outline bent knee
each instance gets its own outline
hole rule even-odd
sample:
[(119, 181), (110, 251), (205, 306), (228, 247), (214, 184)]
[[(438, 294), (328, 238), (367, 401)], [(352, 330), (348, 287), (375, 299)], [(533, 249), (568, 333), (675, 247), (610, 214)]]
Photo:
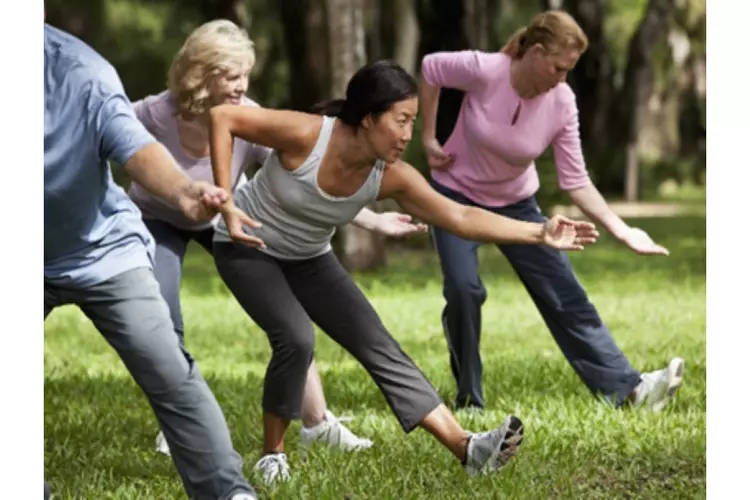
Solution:
[(279, 354), (286, 358), (291, 358), (296, 362), (302, 362), (306, 360), (311, 360), (313, 356), (315, 345), (315, 341), (314, 332), (309, 332), (309, 334), (290, 334), (285, 336), (274, 349), (275, 353)]
[(444, 295), (447, 301), (456, 302), (483, 303), (487, 297), (487, 292), (480, 280), (476, 277), (450, 276), (446, 276), (444, 284)]

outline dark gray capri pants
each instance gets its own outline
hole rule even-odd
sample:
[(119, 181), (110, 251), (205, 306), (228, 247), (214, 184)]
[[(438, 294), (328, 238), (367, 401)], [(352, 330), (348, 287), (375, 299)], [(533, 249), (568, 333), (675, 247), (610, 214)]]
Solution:
[(383, 325), (377, 313), (332, 252), (314, 258), (302, 260), (280, 260), (255, 249), (232, 243), (214, 242), (214, 257), (220, 275), (247, 314), (266, 332), (273, 352), (265, 377), (263, 408), (265, 412), (290, 420), (301, 418), (302, 402), (309, 366), (313, 358), (315, 340), (313, 322), (361, 363), (377, 384), (405, 432), (410, 432), (442, 402), (434, 388)]

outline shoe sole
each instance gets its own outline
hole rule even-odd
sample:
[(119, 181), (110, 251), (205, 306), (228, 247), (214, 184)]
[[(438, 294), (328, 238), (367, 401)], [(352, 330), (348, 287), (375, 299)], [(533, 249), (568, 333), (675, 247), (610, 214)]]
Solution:
[(673, 358), (668, 365), (668, 386), (666, 394), (662, 401), (660, 401), (653, 406), (653, 411), (658, 412), (662, 411), (672, 399), (682, 384), (684, 373), (684, 360), (681, 358)]
[(516, 416), (510, 415), (500, 428), (505, 427), (503, 438), (498, 445), (493, 451), (483, 469), (485, 471), (496, 471), (504, 467), (517, 452), (520, 445), (522, 444), (524, 436), (524, 429), (522, 421)]

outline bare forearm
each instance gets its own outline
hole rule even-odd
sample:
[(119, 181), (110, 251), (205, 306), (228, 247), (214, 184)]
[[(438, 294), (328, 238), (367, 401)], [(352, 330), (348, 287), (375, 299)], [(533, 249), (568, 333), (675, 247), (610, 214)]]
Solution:
[(420, 105), (422, 109), (422, 137), (425, 139), (431, 139), (435, 137), (436, 133), (436, 122), (438, 107), (440, 92), (440, 88), (431, 86), (422, 78), (420, 81)]
[(179, 168), (170, 154), (162, 144), (156, 142), (143, 147), (128, 160), (123, 167), (129, 176), (136, 182), (152, 194), (163, 199), (171, 205), (177, 208), (182, 197), (190, 184), (190, 180)]
[(214, 181), (216, 185), (226, 191), (231, 200), (232, 187), (231, 170), (231, 165), (233, 149), (233, 138), (231, 129), (224, 116), (214, 110), (211, 113), (209, 132), (210, 148), (210, 152)]
[(585, 186), (569, 192), (572, 202), (588, 217), (605, 228), (611, 234), (618, 239), (622, 239), (630, 228), (622, 219), (613, 212), (605, 200), (597, 189), (593, 184)]
[(474, 207), (465, 207), (459, 217), (450, 224), (451, 228), (445, 228), (463, 238), (474, 241), (494, 243), (539, 244), (543, 244), (543, 224), (521, 221), (498, 215), (488, 211)]
[(378, 218), (378, 214), (369, 209), (366, 207), (362, 209), (352, 221), (353, 224), (363, 229), (371, 231), (376, 228)]

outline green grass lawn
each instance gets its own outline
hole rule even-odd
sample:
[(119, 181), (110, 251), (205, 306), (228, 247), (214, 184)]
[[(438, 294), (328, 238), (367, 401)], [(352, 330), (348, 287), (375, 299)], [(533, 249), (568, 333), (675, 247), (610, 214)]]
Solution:
[[(404, 436), (375, 385), (352, 358), (324, 335), (319, 333), (316, 354), (330, 408), (336, 413), (356, 416), (349, 427), (377, 443), (372, 449), (352, 456), (317, 447), (304, 455), (298, 447), (299, 423), (293, 424), (287, 441), (293, 480), (272, 490), (257, 488), (263, 498), (358, 499), (466, 498), (573, 499), (612, 498), (706, 498), (706, 395), (705, 220), (702, 216), (634, 221), (673, 252), (669, 258), (638, 257), (604, 237), (598, 246), (572, 256), (577, 273), (618, 342), (636, 368), (646, 371), (662, 368), (674, 354), (686, 359), (686, 381), (672, 405), (662, 415), (631, 410), (617, 411), (596, 402), (565, 361), (518, 280), (494, 247), (481, 249), (481, 265), (489, 295), (485, 308), (482, 346), (487, 411), (480, 415), (460, 415), (461, 422), (472, 431), (490, 429), (510, 411), (522, 417), (527, 436), (517, 458), (498, 475), (468, 478), (451, 455), (423, 430)], [(156, 422), (145, 400), (109, 346), (77, 309), (67, 307), (54, 311), (45, 324), (45, 476), (58, 498), (103, 499), (109, 498), (158, 499), (185, 497), (170, 460), (153, 452)], [(183, 297), (187, 343), (225, 411), (237, 450), (243, 455), (253, 485), (252, 469), (261, 449), (260, 406), (263, 374), (270, 354), (265, 335), (247, 318), (223, 286), (206, 254), (195, 247), (187, 257)], [(438, 265), (431, 251), (392, 252), (388, 271), (356, 276), (388, 327), (447, 400), (453, 400), (454, 387), (439, 318), (443, 303)]]

